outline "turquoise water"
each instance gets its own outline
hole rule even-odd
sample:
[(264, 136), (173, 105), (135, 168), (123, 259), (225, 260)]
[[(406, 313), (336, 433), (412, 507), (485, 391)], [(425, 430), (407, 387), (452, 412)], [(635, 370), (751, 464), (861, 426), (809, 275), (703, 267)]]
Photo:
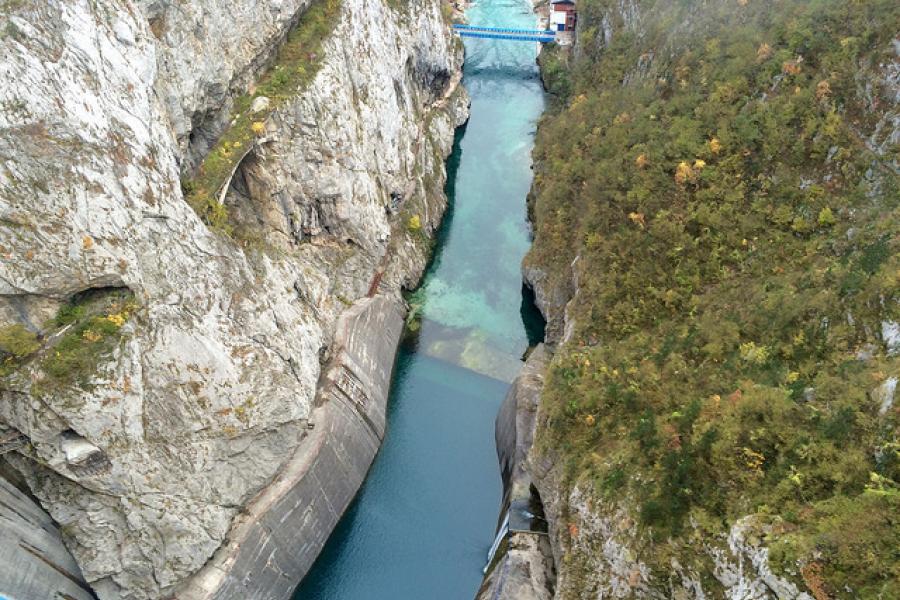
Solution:
[[(398, 356), (388, 412), (389, 432), (364, 485), (295, 595), (297, 600), (452, 600), (472, 598), (477, 591), (496, 523), (501, 487), (494, 443), (494, 418), (525, 349), (542, 336), (540, 320), (522, 289), (520, 263), (530, 243), (524, 202), (531, 182), (530, 155), (536, 123), (545, 103), (535, 63), (534, 43), (468, 39), (464, 83), (472, 98), (471, 118), (465, 129), (459, 132), (448, 166), (448, 208), (434, 259), (420, 288), (409, 300), (421, 318), (417, 331), (408, 336)], [(467, 13), (472, 24), (529, 28), (536, 24), (528, 1), (492, 0), (475, 3)]]

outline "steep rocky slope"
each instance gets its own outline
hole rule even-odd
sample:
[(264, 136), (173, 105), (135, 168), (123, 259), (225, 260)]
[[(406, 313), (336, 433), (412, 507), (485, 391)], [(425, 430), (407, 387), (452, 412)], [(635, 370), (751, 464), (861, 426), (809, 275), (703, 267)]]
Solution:
[(671, 2), (583, 0), (579, 5), (579, 37), (572, 53), (552, 49), (541, 57), (545, 81), (559, 102), (539, 126), (532, 211), (536, 241), (523, 269), (548, 320), (548, 341), (556, 350), (547, 374), (529, 467), (550, 521), (558, 598), (894, 598), (900, 591), (898, 408), (894, 398), (898, 366), (898, 162), (900, 83), (900, 16), (895, 2)]
[[(400, 287), (417, 281), (428, 255), (428, 238), (443, 212), (443, 161), (466, 111), (464, 92), (457, 88), (461, 49), (450, 34), (437, 0), (398, 5), (377, 0), (317, 2), (226, 0), (167, 1), (81, 0), (73, 2), (4, 1), (0, 69), (0, 252), (0, 420), (3, 436), (18, 440), (8, 460), (24, 474), (33, 492), (56, 520), (85, 577), (101, 598), (154, 598), (164, 596), (201, 567), (223, 543), (236, 514), (275, 477), (306, 435), (323, 361), (330, 357), (336, 319), (355, 299), (378, 292), (397, 299)], [(222, 227), (186, 204), (182, 183), (204, 173), (211, 158), (228, 156), (235, 166), (215, 191)], [(244, 97), (254, 100), (254, 134), (236, 157), (217, 139), (240, 126)], [(306, 69), (295, 83), (283, 63), (282, 45), (300, 56)], [(284, 82), (277, 97), (258, 99), (256, 81)]]

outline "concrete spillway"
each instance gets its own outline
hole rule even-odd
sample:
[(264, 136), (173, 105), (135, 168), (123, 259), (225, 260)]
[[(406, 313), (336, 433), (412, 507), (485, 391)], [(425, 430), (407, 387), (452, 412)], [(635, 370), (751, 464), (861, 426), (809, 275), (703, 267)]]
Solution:
[(84, 581), (77, 565), (62, 541), (60, 533), (51, 518), (26, 495), (0, 476), (0, 600), (30, 600), (63, 598), (71, 600), (92, 600), (94, 596)]

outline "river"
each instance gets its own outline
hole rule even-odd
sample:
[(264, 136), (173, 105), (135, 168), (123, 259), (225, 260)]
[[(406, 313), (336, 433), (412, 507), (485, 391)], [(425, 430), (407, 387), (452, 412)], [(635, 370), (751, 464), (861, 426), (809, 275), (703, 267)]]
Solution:
[[(521, 286), (520, 263), (530, 243), (525, 204), (532, 177), (530, 156), (536, 124), (545, 102), (535, 62), (535, 43), (466, 38), (464, 84), (473, 100), (468, 125), (459, 131), (448, 165), (447, 191), (450, 202), (436, 245), (435, 255), (420, 288), (408, 299), (417, 317), (399, 352), (389, 404), (387, 437), (360, 492), (332, 534), (321, 555), (295, 593), (295, 600), (457, 600), (473, 598), (477, 591), (496, 523), (501, 487), (493, 436), (494, 418), (527, 347), (542, 337), (540, 318)], [(481, 0), (466, 11), (470, 24), (532, 29), (536, 22), (528, 0)]]

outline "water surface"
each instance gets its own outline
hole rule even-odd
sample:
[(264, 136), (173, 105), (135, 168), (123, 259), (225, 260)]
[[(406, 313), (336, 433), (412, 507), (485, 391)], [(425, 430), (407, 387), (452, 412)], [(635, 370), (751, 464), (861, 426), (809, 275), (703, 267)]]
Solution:
[[(493, 420), (529, 342), (540, 336), (538, 318), (527, 299), (523, 301), (520, 263), (530, 243), (524, 202), (531, 182), (530, 157), (535, 126), (545, 103), (535, 63), (535, 43), (468, 39), (464, 83), (472, 97), (471, 120), (458, 135), (448, 166), (450, 204), (433, 261), (422, 286), (409, 300), (420, 317), (418, 327), (400, 350), (389, 403), (388, 434), (364, 485), (294, 597), (303, 600), (455, 600), (472, 598), (477, 591), (496, 522), (501, 490), (493, 436)], [(467, 13), (471, 24), (531, 28), (536, 22), (527, 1), (489, 0), (473, 5)]]

